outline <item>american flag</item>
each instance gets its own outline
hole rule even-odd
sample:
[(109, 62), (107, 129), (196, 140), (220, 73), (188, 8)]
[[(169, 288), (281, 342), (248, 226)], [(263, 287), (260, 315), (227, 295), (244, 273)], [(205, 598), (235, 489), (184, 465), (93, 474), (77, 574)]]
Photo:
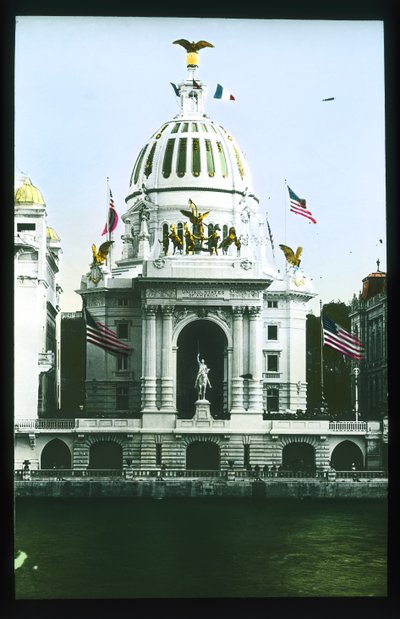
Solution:
[(298, 197), (289, 186), (287, 186), (289, 194), (290, 202), (290, 211), (297, 214), (301, 215), (309, 219), (313, 224), (317, 223), (311, 212), (306, 207), (306, 200)]
[(363, 345), (360, 340), (331, 319), (325, 316), (322, 317), (323, 329), (323, 343), (348, 356), (356, 360), (362, 360), (365, 356), (365, 350)]
[(103, 230), (102, 236), (108, 233), (110, 234), (114, 231), (117, 226), (119, 218), (117, 213), (115, 209), (115, 206), (112, 194), (111, 189), (109, 189), (109, 201), (107, 221)]
[(127, 345), (120, 340), (114, 332), (106, 327), (103, 323), (96, 321), (85, 307), (83, 309), (83, 315), (86, 326), (86, 340), (87, 342), (99, 347), (110, 353), (124, 356), (128, 355), (129, 349)]

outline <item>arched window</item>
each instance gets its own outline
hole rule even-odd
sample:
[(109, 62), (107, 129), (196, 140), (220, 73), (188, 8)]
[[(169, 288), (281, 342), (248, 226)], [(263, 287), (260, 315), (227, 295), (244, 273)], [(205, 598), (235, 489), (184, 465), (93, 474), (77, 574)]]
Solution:
[(228, 235), (228, 227), (225, 223), (225, 225), (223, 225), (223, 239), (225, 239)]
[(177, 233), (180, 238), (183, 244), (183, 224), (182, 222), (178, 222), (177, 227)]
[(177, 166), (176, 170), (179, 177), (183, 177), (186, 171), (186, 154), (187, 138), (180, 138), (179, 141), (178, 153), (177, 162)]
[(213, 153), (212, 149), (211, 140), (207, 139), (205, 140), (206, 152), (207, 169), (209, 177), (213, 177), (215, 172), (215, 169)]
[(228, 173), (227, 164), (224, 151), (221, 142), (216, 142), (220, 160), (221, 171), (224, 178), (228, 176)]
[(147, 146), (147, 144), (141, 151), (138, 157), (134, 167), (132, 173), (130, 181), (130, 185), (132, 185), (132, 179), (134, 184), (136, 184), (138, 180), (139, 175), (141, 166), (143, 159)]
[(167, 178), (170, 176), (171, 172), (173, 152), (174, 150), (175, 139), (168, 139), (166, 148), (163, 161), (163, 165), (162, 172), (164, 177)]
[(166, 234), (168, 237), (169, 232), (169, 228), (167, 223), (164, 223), (163, 226), (163, 238)]
[(199, 139), (195, 137), (192, 141), (192, 172), (194, 176), (199, 176), (201, 168), (200, 161), (200, 150)]
[(211, 222), (209, 225), (208, 223), (208, 236), (211, 236), (213, 232), (214, 226)]

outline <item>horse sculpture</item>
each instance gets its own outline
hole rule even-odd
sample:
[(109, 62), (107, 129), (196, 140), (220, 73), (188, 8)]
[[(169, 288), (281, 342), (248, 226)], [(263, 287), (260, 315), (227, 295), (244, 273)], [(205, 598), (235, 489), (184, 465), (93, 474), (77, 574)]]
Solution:
[(208, 374), (210, 370), (205, 363), (203, 358), (200, 361), (200, 356), (201, 355), (197, 354), (197, 360), (199, 367), (198, 373), (196, 379), (194, 387), (198, 389), (198, 400), (205, 400), (205, 396), (207, 385), (211, 388), (211, 384), (208, 377)]
[(195, 238), (191, 232), (187, 224), (185, 222), (184, 226), (185, 248), (185, 253), (187, 254), (191, 253), (194, 254), (195, 244)]
[(211, 256), (215, 253), (217, 256), (218, 254), (218, 245), (220, 238), (219, 234), (218, 236), (218, 231), (220, 231), (219, 225), (217, 224), (216, 224), (211, 235), (210, 236), (205, 238), (207, 242), (208, 249)]
[(224, 255), (227, 255), (228, 250), (231, 244), (234, 243), (237, 249), (237, 254), (239, 257), (240, 253), (241, 243), (236, 234), (235, 228), (234, 227), (230, 227), (229, 229), (228, 236), (224, 238), (222, 242), (220, 243), (219, 248), (221, 248)]
[(167, 237), (172, 240), (173, 246), (173, 253), (174, 255), (177, 248), (181, 253), (183, 246), (183, 242), (180, 236), (178, 235), (175, 224), (171, 224), (170, 229), (170, 233)]

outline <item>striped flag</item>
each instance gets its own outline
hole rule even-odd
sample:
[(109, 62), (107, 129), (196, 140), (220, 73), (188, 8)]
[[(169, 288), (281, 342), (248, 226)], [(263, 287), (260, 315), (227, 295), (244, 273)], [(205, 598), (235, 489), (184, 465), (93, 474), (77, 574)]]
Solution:
[(217, 84), (216, 90), (214, 94), (214, 98), (218, 99), (227, 100), (235, 100), (235, 97), (229, 92), (219, 84)]
[(356, 360), (362, 360), (365, 356), (365, 350), (363, 345), (358, 338), (347, 331), (334, 321), (325, 316), (322, 317), (323, 329), (323, 343), (348, 356)]
[(311, 211), (307, 210), (306, 205), (306, 199), (300, 199), (292, 190), (289, 186), (287, 186), (289, 194), (290, 202), (290, 211), (297, 214), (301, 215), (309, 219), (313, 224), (317, 223), (315, 218), (312, 215)]
[(115, 209), (115, 206), (111, 190), (109, 187), (109, 201), (107, 222), (103, 230), (102, 235), (109, 233), (110, 235), (116, 228), (119, 220), (118, 215)]
[(83, 309), (83, 315), (86, 327), (86, 341), (105, 350), (107, 352), (119, 355), (128, 355), (129, 349), (127, 345), (118, 339), (116, 334), (99, 321), (95, 321), (85, 306)]

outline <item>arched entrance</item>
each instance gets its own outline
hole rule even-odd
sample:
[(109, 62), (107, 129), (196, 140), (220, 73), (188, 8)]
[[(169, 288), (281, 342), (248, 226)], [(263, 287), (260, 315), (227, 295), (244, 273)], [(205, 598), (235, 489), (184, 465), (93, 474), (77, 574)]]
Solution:
[(41, 452), (41, 468), (44, 469), (71, 469), (71, 452), (67, 445), (59, 439), (54, 439), (47, 443)]
[(298, 471), (307, 472), (307, 471), (312, 472), (315, 468), (315, 451), (313, 446), (307, 443), (301, 442), (295, 442), (287, 445), (283, 448), (282, 455), (282, 465), (284, 469), (296, 472)]
[(220, 448), (216, 443), (209, 441), (196, 441), (188, 445), (186, 452), (186, 470), (219, 470), (220, 466)]
[(179, 418), (191, 418), (195, 411), (195, 402), (199, 396), (194, 386), (198, 370), (197, 355), (198, 351), (210, 370), (209, 377), (212, 388), (207, 388), (206, 399), (210, 401), (210, 411), (214, 418), (223, 418), (227, 413), (227, 342), (225, 334), (219, 326), (210, 320), (199, 319), (192, 322), (185, 326), (179, 335), (177, 343), (178, 347), (177, 356), (177, 409)]
[(353, 462), (355, 465), (357, 470), (363, 469), (363, 455), (361, 449), (353, 442), (349, 440), (345, 440), (338, 444), (334, 449), (331, 456), (331, 462), (333, 467), (338, 471), (343, 470), (347, 471), (351, 470)]
[(122, 448), (118, 443), (111, 441), (103, 441), (101, 442), (97, 442), (91, 445), (89, 457), (89, 469), (123, 469), (122, 452)]

